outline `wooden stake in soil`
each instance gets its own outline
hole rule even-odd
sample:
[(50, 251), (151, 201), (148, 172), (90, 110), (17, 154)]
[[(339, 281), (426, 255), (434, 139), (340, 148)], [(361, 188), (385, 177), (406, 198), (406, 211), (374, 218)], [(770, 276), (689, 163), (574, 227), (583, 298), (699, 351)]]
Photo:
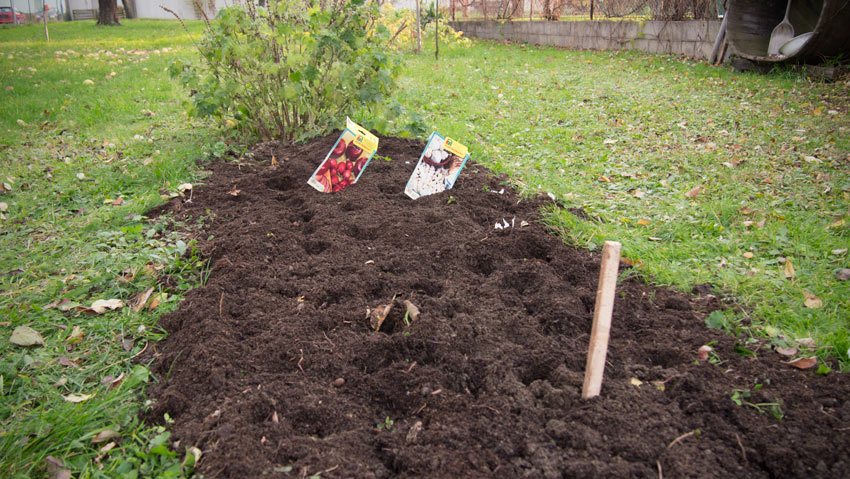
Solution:
[(587, 399), (599, 395), (603, 376), (609, 338), (621, 248), (621, 243), (612, 241), (606, 241), (603, 248), (602, 261), (597, 293), (584, 381), (582, 392), (582, 398)]

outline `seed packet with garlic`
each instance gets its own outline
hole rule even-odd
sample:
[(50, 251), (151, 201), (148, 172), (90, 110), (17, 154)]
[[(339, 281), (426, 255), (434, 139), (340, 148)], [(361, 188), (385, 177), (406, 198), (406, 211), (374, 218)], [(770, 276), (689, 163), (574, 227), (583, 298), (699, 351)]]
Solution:
[(377, 149), (378, 139), (374, 134), (347, 118), (345, 128), (331, 150), (309, 179), (308, 183), (320, 192), (327, 193), (338, 192), (355, 183), (362, 174)]
[(414, 199), (424, 196), (442, 192), (452, 188), (462, 169), (469, 158), (468, 148), (453, 139), (441, 136), (437, 132), (433, 132), (430, 137), (424, 150), (405, 188), (405, 194)]

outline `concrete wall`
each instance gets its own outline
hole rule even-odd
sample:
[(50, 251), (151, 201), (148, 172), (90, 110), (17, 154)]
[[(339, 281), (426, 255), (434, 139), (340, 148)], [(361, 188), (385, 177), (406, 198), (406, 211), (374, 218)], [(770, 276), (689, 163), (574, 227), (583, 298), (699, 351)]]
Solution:
[(454, 29), (462, 31), (468, 37), (557, 46), (572, 49), (607, 50), (636, 49), (654, 53), (677, 54), (700, 59), (709, 59), (721, 21), (700, 20), (676, 22), (672, 21), (531, 21), (501, 22), (493, 21), (476, 21), (450, 22)]

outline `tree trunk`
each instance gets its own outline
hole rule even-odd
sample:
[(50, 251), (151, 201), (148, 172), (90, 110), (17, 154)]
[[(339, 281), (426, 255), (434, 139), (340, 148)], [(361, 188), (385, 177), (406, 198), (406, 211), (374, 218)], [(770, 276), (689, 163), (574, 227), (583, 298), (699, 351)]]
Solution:
[(98, 0), (98, 4), (99, 8), (97, 25), (120, 25), (117, 6), (117, 0)]
[(134, 0), (121, 0), (124, 7), (125, 17), (129, 19), (137, 18), (136, 1)]

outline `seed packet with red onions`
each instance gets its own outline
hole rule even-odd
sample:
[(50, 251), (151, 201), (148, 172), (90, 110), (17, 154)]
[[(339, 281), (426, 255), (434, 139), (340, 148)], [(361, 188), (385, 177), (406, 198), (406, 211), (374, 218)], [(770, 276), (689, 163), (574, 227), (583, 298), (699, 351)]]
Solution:
[(469, 158), (468, 148), (453, 139), (441, 136), (437, 132), (433, 132), (429, 138), (428, 142), (405, 188), (405, 194), (414, 199), (442, 192), (452, 188), (460, 173)]
[(320, 192), (327, 193), (338, 192), (357, 182), (377, 149), (378, 139), (374, 134), (347, 118), (345, 128), (331, 150), (309, 179), (308, 183)]

